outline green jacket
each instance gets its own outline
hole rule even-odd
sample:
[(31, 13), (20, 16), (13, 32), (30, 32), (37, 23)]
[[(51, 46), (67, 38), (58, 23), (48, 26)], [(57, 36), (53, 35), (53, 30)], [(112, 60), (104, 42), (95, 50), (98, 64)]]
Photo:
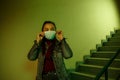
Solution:
[[(52, 57), (55, 67), (57, 75), (59, 78), (59, 80), (69, 80), (67, 72), (65, 67), (64, 60), (63, 58), (67, 59), (73, 56), (73, 53), (69, 46), (65, 40), (64, 38), (61, 42), (60, 42), (56, 40), (55, 43), (55, 47), (53, 51)], [(44, 63), (45, 55), (42, 54), (43, 50), (42, 49), (42, 45), (41, 47), (42, 40), (38, 46), (35, 42), (34, 44), (30, 50), (28, 54), (28, 59), (30, 60), (34, 60), (38, 59), (38, 64), (37, 75), (36, 80), (42, 80), (42, 74)]]

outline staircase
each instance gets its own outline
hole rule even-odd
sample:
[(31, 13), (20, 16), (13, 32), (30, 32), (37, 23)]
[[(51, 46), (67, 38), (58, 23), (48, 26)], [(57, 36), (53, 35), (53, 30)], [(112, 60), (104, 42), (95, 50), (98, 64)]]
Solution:
[[(104, 66), (116, 52), (120, 47), (120, 30), (115, 30), (113, 33), (112, 31), (110, 36), (106, 36), (106, 40), (102, 40), (100, 45), (99, 43), (98, 45), (97, 43), (96, 48), (95, 50), (90, 50), (90, 55), (85, 55), (84, 58), (84, 62), (79, 62), (81, 61), (76, 62), (76, 68), (75, 70), (70, 72), (70, 76), (71, 80), (94, 80), (96, 76), (101, 70)], [(120, 52), (119, 54), (115, 60), (113, 62), (108, 69), (108, 80), (120, 80)], [(101, 80), (105, 80), (104, 75), (104, 73), (100, 79)]]

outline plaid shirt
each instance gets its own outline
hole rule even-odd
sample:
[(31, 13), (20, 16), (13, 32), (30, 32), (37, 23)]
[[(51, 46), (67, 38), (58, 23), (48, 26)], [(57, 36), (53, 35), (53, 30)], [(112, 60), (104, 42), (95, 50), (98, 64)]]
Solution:
[(48, 48), (45, 54), (45, 58), (44, 63), (43, 73), (46, 73), (55, 71), (55, 68), (52, 57), (51, 56), (53, 52), (52, 53), (53, 50), (51, 44), (52, 46), (52, 42), (50, 41), (45, 42), (48, 44), (45, 44), (49, 47)]

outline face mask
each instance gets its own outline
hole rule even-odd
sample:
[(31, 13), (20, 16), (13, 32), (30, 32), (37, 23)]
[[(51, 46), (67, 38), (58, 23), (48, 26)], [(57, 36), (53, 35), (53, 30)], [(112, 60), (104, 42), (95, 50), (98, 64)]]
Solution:
[(47, 38), (49, 40), (53, 40), (55, 36), (56, 32), (54, 31), (45, 31), (45, 38)]

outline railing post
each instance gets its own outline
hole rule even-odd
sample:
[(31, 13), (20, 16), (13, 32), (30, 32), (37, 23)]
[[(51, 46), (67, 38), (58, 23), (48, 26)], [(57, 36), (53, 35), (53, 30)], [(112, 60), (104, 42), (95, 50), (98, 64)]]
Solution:
[(108, 80), (108, 68), (105, 72), (105, 80)]

